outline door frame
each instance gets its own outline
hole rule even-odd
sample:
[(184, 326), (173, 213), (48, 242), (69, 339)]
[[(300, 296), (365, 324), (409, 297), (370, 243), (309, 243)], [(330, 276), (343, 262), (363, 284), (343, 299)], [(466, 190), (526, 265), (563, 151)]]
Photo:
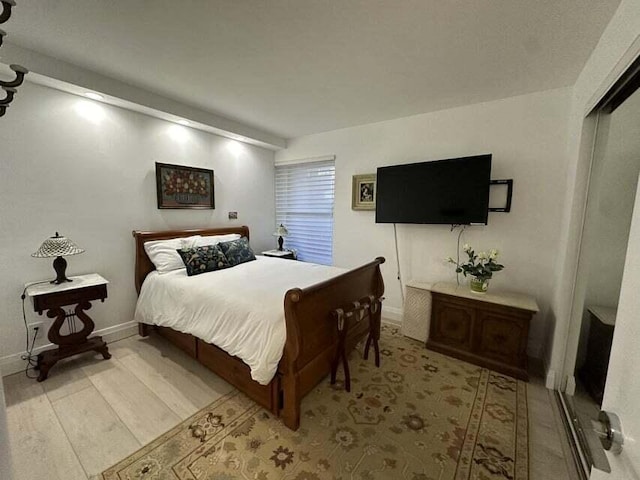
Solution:
[(582, 323), (582, 313), (583, 305), (576, 301), (577, 289), (580, 285), (579, 276), (580, 260), (583, 244), (583, 237), (586, 221), (587, 204), (589, 189), (592, 184), (592, 173), (598, 122), (596, 117), (604, 102), (611, 99), (611, 93), (620, 87), (625, 80), (625, 75), (636, 67), (640, 68), (640, 34), (634, 41), (588, 102), (583, 113), (578, 164), (576, 174), (576, 185), (573, 195), (573, 202), (580, 207), (573, 214), (577, 227), (577, 234), (568, 243), (567, 254), (570, 258), (570, 287), (568, 292), (570, 300), (570, 305), (568, 311), (568, 324), (564, 332), (564, 353), (556, 385), (550, 385), (547, 380), (547, 388), (556, 388), (571, 395), (575, 392), (575, 379), (574, 374), (577, 357), (580, 331)]
[[(594, 185), (594, 164), (601, 113), (610, 114), (630, 96), (640, 88), (640, 35), (625, 56), (626, 62), (620, 61), (615, 70), (610, 73), (605, 84), (598, 91), (598, 97), (594, 96), (589, 104), (593, 106), (585, 113), (582, 124), (580, 149), (579, 153), (578, 170), (583, 176), (579, 180), (574, 191), (574, 201), (580, 208), (576, 214), (579, 221), (576, 238), (571, 242), (574, 246), (573, 265), (571, 280), (569, 322), (566, 332), (565, 349), (561, 371), (560, 387), (555, 394), (562, 414), (564, 426), (568, 434), (575, 463), (582, 478), (589, 478), (589, 471), (592, 463), (591, 454), (578, 424), (576, 424), (572, 409), (567, 402), (565, 395), (573, 395), (575, 391), (575, 371), (581, 330), (584, 319), (584, 299), (583, 290), (587, 282), (580, 277), (582, 259), (584, 252), (585, 229), (587, 225), (589, 201), (591, 189)], [(640, 191), (640, 182), (638, 186), (637, 196)], [(633, 50), (634, 56), (628, 55)]]

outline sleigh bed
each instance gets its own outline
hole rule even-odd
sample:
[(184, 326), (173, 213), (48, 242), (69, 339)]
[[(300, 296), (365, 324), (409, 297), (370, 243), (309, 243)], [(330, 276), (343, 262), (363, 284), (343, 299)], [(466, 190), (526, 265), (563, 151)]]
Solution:
[[(379, 257), (371, 262), (305, 288), (289, 288), (282, 300), (285, 321), (286, 335), (283, 352), (272, 380), (266, 386), (253, 380), (249, 366), (239, 358), (196, 336), (166, 327), (139, 323), (139, 335), (146, 336), (153, 332), (164, 337), (271, 412), (280, 417), (288, 428), (296, 430), (300, 423), (300, 406), (302, 398), (330, 373), (338, 349), (339, 337), (335, 315), (335, 311), (342, 311), (361, 299), (381, 299), (384, 292), (384, 286), (380, 266), (386, 259)], [(135, 269), (135, 286), (139, 295), (145, 278), (156, 269), (145, 251), (144, 244), (149, 241), (188, 237), (195, 235), (206, 236), (237, 234), (249, 238), (249, 229), (245, 226), (236, 227), (148, 232), (133, 231), (136, 246)], [(381, 308), (368, 310), (361, 320), (351, 326), (344, 340), (345, 351), (349, 353), (370, 331), (375, 336), (376, 344), (379, 337)], [(276, 260), (280, 262), (292, 262), (288, 260)]]

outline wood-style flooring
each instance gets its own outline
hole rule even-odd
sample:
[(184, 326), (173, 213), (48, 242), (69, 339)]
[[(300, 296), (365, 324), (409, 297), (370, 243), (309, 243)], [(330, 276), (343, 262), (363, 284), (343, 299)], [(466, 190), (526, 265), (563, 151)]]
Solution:
[[(134, 336), (108, 345), (113, 356), (108, 362), (88, 354), (61, 362), (53, 368), (48, 379), (41, 383), (26, 378), (23, 373), (4, 377), (10, 442), (15, 480), (65, 480), (88, 479), (106, 469), (229, 391), (233, 387), (161, 338)], [(566, 447), (555, 403), (540, 379), (533, 378), (528, 387), (530, 430), (530, 480), (557, 479), (570, 479), (571, 464), (565, 458)]]

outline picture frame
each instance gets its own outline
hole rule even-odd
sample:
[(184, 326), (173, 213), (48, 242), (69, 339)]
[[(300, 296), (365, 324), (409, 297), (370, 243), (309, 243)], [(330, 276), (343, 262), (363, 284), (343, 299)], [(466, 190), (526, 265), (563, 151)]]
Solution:
[(361, 174), (359, 175), (353, 175), (352, 188), (352, 210), (375, 210), (376, 206), (376, 174)]
[(179, 165), (155, 162), (156, 172), (157, 209), (215, 209), (214, 174), (213, 170)]

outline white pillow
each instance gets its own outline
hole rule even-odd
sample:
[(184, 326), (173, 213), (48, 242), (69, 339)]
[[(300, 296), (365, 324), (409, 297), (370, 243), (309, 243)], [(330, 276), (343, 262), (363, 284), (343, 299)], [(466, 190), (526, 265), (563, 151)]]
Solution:
[(195, 236), (145, 242), (144, 248), (150, 260), (155, 266), (157, 271), (161, 274), (176, 270), (181, 268), (185, 268), (185, 264), (180, 256), (177, 252), (178, 249), (195, 247), (200, 235)]
[(236, 240), (242, 237), (240, 234), (227, 234), (223, 235), (205, 236), (200, 236), (196, 241), (196, 247), (214, 245), (222, 242), (226, 242)]

